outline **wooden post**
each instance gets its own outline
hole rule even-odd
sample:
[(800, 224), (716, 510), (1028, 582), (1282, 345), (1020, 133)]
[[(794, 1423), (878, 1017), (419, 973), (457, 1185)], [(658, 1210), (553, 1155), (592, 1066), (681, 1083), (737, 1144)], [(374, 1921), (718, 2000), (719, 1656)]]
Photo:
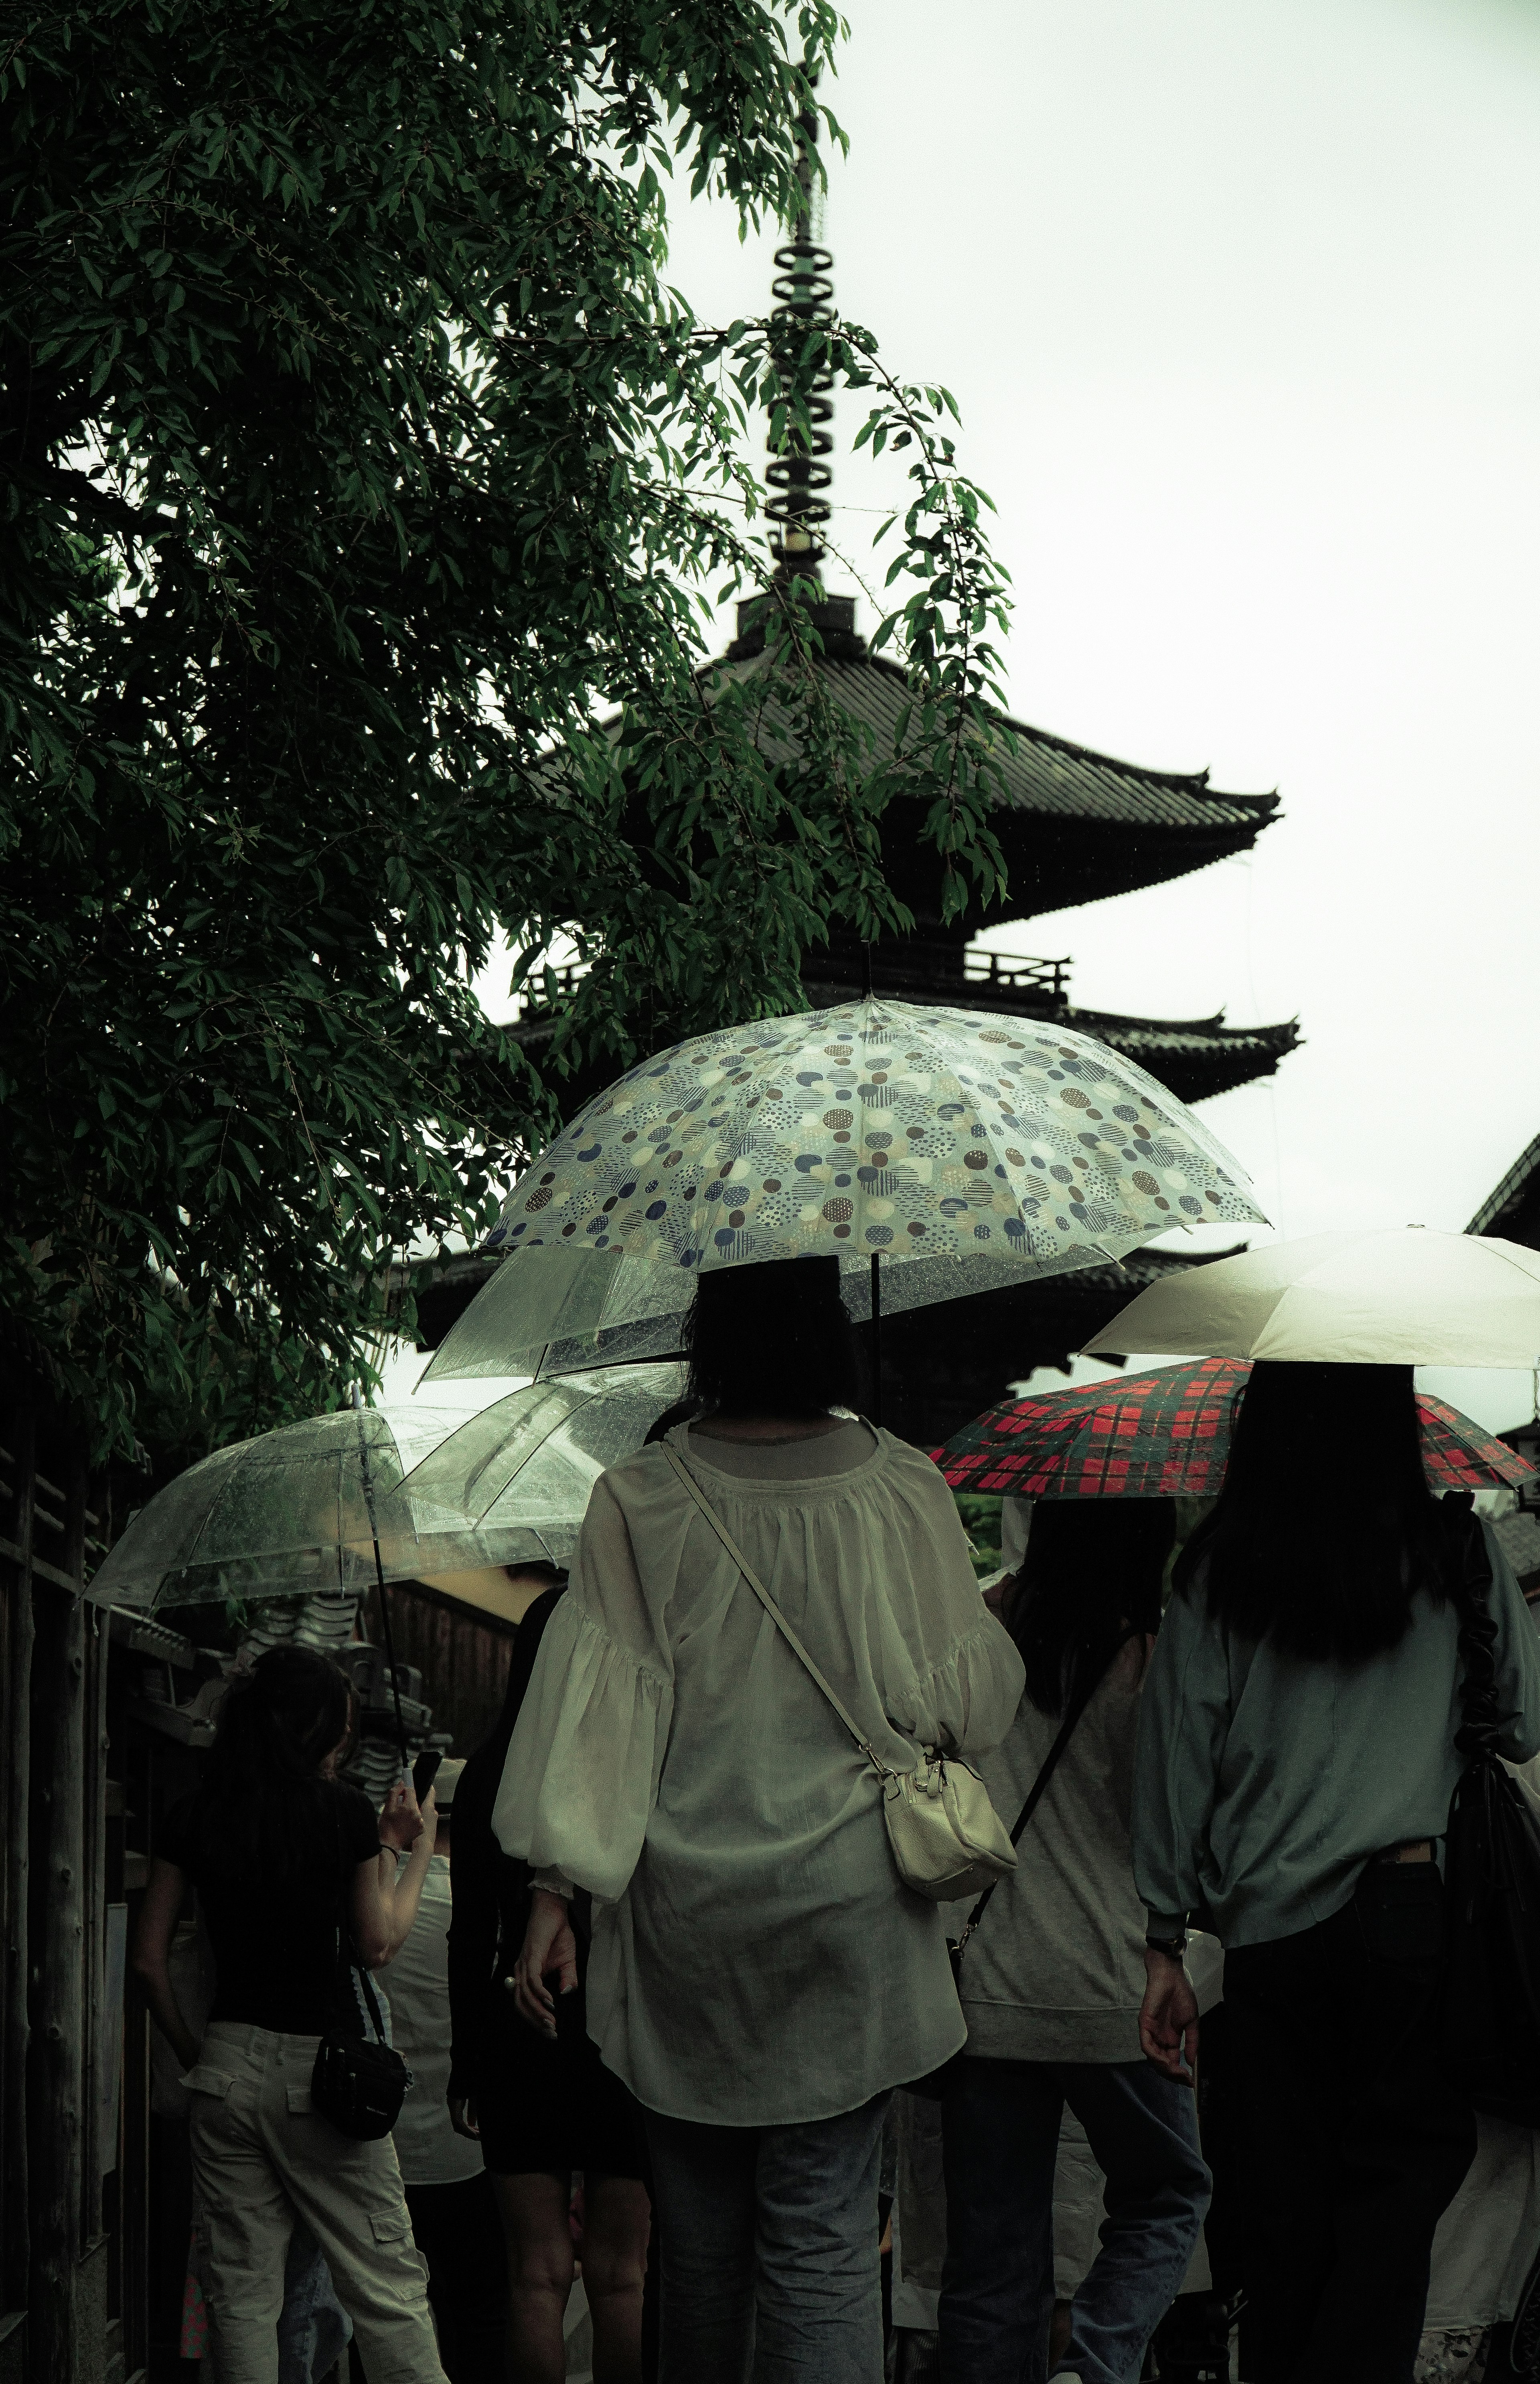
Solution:
[[(109, 1645), (104, 1609), (94, 1606), (85, 1609), (85, 1708), (88, 1718), (83, 1783), (83, 1893), (85, 1930), (84, 2055), (82, 2065), (82, 2247), (89, 2248), (102, 2233), (104, 2147), (100, 2107), (105, 2042), (108, 2028), (121, 2024), (121, 2015), (109, 2015), (106, 2009), (106, 1703)], [(104, 1484), (95, 1491), (95, 1500), (106, 1501)]]
[[(83, 1597), (34, 1576), (33, 1729), (43, 1809), (34, 1815), (31, 2049), (28, 2092), (32, 2224), (31, 2285), (29, 2299), (29, 2384), (73, 2384), (75, 2270), (81, 2249), (82, 2107), (84, 2079), (84, 1951), (85, 1610)], [(58, 1569), (80, 1581), (83, 1558), (85, 1473), (82, 1455), (68, 1466), (63, 1558)]]
[(11, 1543), (16, 1554), (5, 1558), (4, 1645), (0, 1673), (4, 1738), (0, 1783), (4, 1822), (3, 1873), (4, 1966), (0, 1990), (0, 2316), (27, 2308), (30, 2283), (31, 2246), (27, 2104), (29, 2034), (29, 1974), (31, 1697), (34, 1632), (29, 1561), (34, 1461), (34, 1424), (19, 1400), (6, 1418), (6, 1444), (14, 1462)]

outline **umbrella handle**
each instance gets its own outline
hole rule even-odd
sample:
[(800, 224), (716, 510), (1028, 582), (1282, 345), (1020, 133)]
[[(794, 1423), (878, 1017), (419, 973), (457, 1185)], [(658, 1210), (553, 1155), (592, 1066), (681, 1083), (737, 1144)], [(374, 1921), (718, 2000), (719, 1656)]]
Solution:
[(358, 1434), (362, 1478), (366, 1510), (370, 1525), (385, 1654), (390, 1677), (396, 1720), (400, 1753), (404, 1773), (408, 1764), (407, 1740), (404, 1720), (377, 1521), (372, 1479), (362, 1420), (365, 1406), (359, 1387), (355, 1384), (352, 1392), (353, 1404), (358, 1415)]
[(873, 1376), (872, 1387), (873, 1422), (881, 1429), (883, 1419), (882, 1363), (882, 1325), (879, 1261), (879, 1252), (873, 1250), (870, 1260), (870, 1309), (872, 1330)]

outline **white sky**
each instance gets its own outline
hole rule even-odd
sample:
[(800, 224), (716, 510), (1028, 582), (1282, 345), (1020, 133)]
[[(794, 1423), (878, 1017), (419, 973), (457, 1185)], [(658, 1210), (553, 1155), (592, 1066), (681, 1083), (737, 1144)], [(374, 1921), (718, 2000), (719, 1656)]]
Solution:
[[(845, 0), (853, 31), (830, 97), (852, 141), (849, 164), (833, 163), (826, 226), (842, 308), (873, 329), (892, 369), (948, 383), (962, 407), (964, 463), (1000, 506), (996, 536), (1019, 601), (1008, 657), (1012, 705), (1031, 722), (1154, 767), (1210, 767), (1219, 788), (1282, 791), (1285, 816), (1247, 862), (990, 936), (1007, 949), (1074, 958), (1074, 996), (1087, 1006), (1252, 1023), (1299, 1015), (1307, 1044), (1273, 1080), (1206, 1105), (1284, 1234), (1372, 1222), (1459, 1228), (1540, 1125), (1534, 826), (1540, 774), (1534, 703), (1540, 621), (1540, 11), (1520, 0)], [(772, 242), (739, 243), (729, 211), (678, 198), (670, 277), (712, 320), (764, 307)], [(838, 456), (836, 540), (876, 586), (865, 550), (892, 474)], [(1439, 1387), (1492, 1423), (1530, 1412), (1530, 1380), (1448, 1375)]]

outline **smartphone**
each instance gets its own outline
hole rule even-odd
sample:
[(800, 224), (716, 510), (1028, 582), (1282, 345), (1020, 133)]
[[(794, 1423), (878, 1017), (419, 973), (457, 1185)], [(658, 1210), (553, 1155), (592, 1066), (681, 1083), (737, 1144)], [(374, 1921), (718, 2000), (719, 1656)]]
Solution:
[(442, 1749), (429, 1748), (420, 1753), (415, 1760), (412, 1769), (412, 1783), (414, 1794), (419, 1807), (432, 1783), (442, 1760)]

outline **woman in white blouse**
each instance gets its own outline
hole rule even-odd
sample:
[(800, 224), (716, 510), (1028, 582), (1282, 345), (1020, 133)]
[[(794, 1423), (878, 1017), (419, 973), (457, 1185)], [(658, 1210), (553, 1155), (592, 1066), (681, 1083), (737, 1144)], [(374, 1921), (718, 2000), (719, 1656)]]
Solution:
[(577, 1976), (565, 1898), (580, 1886), (596, 1899), (587, 1990), (590, 2032), (644, 2109), (661, 2232), (663, 2375), (668, 2384), (738, 2384), (759, 2371), (784, 2384), (879, 2384), (882, 2362), (876, 2226), (878, 2139), (890, 2090), (934, 2068), (965, 2041), (938, 1908), (901, 1886), (888, 1848), (877, 1780), (671, 1468), (674, 1448), (886, 1762), (911, 1767), (921, 1744), (983, 1750), (1007, 1732), (1023, 1686), (1021, 1658), (981, 1600), (950, 1493), (928, 1459), (847, 1413), (859, 1368), (833, 1260), (801, 1260), (713, 1273), (701, 1278), (691, 1319), (691, 1388), (704, 1404), (701, 1419), (609, 1471), (594, 1488), (567, 1594), (548, 1628), (509, 1755), (493, 1822), (505, 1850), (535, 1866), (538, 1892), (517, 1976), (520, 2008), (535, 2025), (554, 2028), (549, 1974), (565, 1992)]

